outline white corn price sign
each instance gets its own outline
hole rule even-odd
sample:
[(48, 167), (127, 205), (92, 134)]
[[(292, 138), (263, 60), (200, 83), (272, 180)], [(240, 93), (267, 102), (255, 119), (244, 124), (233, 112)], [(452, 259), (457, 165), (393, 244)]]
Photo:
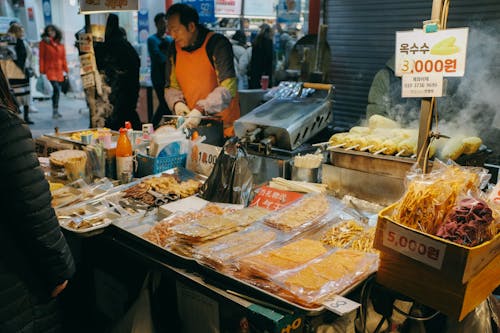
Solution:
[(431, 33), (426, 33), (420, 29), (418, 30), (396, 32), (395, 67), (396, 76), (411, 75), (419, 75), (440, 74), (444, 77), (460, 77), (464, 75), (465, 71), (465, 67), (468, 33), (468, 28), (458, 28), (442, 30)]

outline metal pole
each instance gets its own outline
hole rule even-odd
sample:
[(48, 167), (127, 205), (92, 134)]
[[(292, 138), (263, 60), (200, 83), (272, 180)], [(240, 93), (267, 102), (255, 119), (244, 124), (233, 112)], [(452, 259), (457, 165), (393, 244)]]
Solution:
[[(421, 105), (420, 119), (419, 130), (417, 156), (422, 156), (418, 161), (420, 167), (424, 173), (428, 173), (428, 160), (429, 156), (428, 151), (428, 147), (430, 142), (429, 133), (431, 129), (432, 121), (432, 115), (433, 111), (432, 98), (422, 98)], [(432, 8), (431, 19), (436, 20), (440, 20), (441, 13), (443, 5), (443, 0), (433, 0)]]
[(244, 33), (245, 33), (244, 22), (244, 10), (245, 0), (241, 0), (241, 4), (240, 17), (240, 30)]

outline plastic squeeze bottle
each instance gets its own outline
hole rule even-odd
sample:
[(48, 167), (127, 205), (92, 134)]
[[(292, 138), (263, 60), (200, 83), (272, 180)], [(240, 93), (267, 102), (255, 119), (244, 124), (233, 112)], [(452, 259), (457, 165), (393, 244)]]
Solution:
[(120, 134), (117, 142), (116, 149), (116, 161), (117, 179), (122, 183), (127, 183), (132, 180), (133, 168), (133, 155), (132, 146), (127, 134), (127, 128), (120, 128)]

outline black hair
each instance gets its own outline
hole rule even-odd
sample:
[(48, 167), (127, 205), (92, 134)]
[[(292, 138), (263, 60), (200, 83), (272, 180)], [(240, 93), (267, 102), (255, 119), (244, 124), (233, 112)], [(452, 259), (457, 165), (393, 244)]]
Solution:
[(191, 6), (181, 3), (177, 3), (169, 7), (166, 14), (166, 18), (167, 20), (174, 15), (179, 14), (179, 19), (181, 24), (188, 28), (189, 23), (193, 22), (197, 27), (199, 24), (199, 16), (195, 8)]
[(119, 24), (119, 19), (117, 15), (111, 13), (108, 17), (106, 22), (105, 33), (105, 38), (104, 42), (109, 43), (117, 39), (120, 39), (124, 37), (123, 33), (120, 29)]
[(55, 31), (55, 35), (54, 40), (58, 42), (60, 42), (62, 39), (62, 34), (61, 30), (54, 25), (52, 24), (50, 24), (46, 26), (44, 30), (44, 34), (47, 36), (49, 36), (48, 31), (49, 29), (53, 29)]
[(161, 20), (165, 20), (166, 15), (164, 14), (166, 13), (159, 13), (155, 15), (154, 20), (155, 24), (158, 25)]
[(258, 45), (262, 43), (264, 39), (272, 39), (272, 31), (271, 26), (265, 23), (260, 26), (260, 30), (255, 39), (253, 43), (253, 45)]
[(237, 30), (233, 36), (232, 35), (232, 39), (238, 42), (238, 44), (243, 45), (241, 46), (246, 46), (247, 38), (245, 34), (242, 30)]

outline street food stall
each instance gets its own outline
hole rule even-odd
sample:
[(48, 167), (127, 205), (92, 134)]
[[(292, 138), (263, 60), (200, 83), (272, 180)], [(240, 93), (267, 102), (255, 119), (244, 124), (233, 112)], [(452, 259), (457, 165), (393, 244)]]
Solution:
[[(354, 126), (349, 132), (333, 134), (328, 142), (313, 144), (313, 138), (332, 122), (333, 86), (304, 83), (283, 83), (271, 100), (248, 113), (234, 123), (239, 142), (234, 146), (245, 150), (254, 179), (249, 203), (239, 204), (207, 201), (200, 192), (209, 182), (212, 173), (201, 174), (196, 167), (184, 168), (191, 163), (205, 163), (214, 169), (226, 150), (213, 150), (212, 155), (199, 151), (196, 135), (179, 131), (173, 126), (160, 141), (145, 130), (138, 134), (137, 148), (153, 167), (129, 183), (119, 184), (113, 177), (93, 179), (96, 159), (90, 158), (93, 147), (111, 139), (98, 128), (96, 141), (91, 133), (56, 133), (46, 136), (72, 147), (56, 154), (45, 148), (48, 176), (58, 173), (67, 180), (56, 185), (52, 182), (53, 206), (68, 239), (84, 249), (77, 258), (88, 279), (81, 279), (83, 297), (116, 323), (137, 311), (175, 331), (201, 332), (209, 327), (216, 331), (318, 332), (336, 325), (342, 331), (354, 330), (355, 321), (364, 330), (369, 326), (368, 313), (381, 312), (372, 291), (380, 286), (382, 297), (389, 301), (399, 297), (407, 302), (398, 321), (392, 317), (394, 305), (388, 301), (373, 327), (390, 329), (414, 319), (423, 320), (410, 310), (422, 304), (431, 308), (430, 318), (443, 314), (449, 322), (471, 325), (477, 309), (500, 282), (499, 249), (500, 239), (498, 185), (493, 189), (485, 190), (489, 177), (480, 157), (488, 151), (478, 137), (444, 138), (443, 145), (438, 145), (439, 135), (431, 142), (428, 128), (403, 128), (393, 120), (381, 117), (369, 118), (367, 126)], [(178, 165), (155, 168), (174, 156), (183, 155)], [(249, 170), (235, 168), (221, 170), (230, 176), (239, 176)], [(225, 183), (214, 181), (211, 186), (225, 187)], [(454, 164), (452, 160), (475, 165), (469, 166)], [(423, 103), (432, 108), (432, 100)], [(228, 188), (236, 193), (242, 188)], [(143, 302), (144, 294), (151, 300)]]

